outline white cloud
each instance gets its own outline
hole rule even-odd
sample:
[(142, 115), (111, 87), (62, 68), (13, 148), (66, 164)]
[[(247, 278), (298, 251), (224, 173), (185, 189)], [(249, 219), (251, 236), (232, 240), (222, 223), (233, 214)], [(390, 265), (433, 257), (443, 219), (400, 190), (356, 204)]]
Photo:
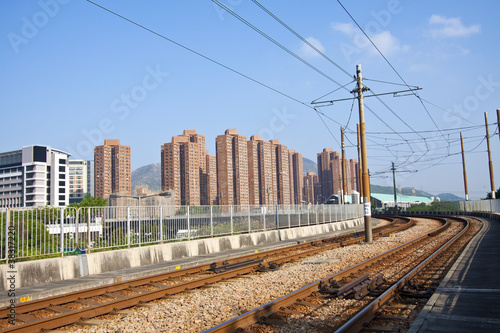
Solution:
[[(358, 52), (364, 49), (369, 49), (370, 52), (374, 54), (378, 54), (378, 52), (362, 32), (351, 23), (331, 23), (331, 28), (342, 33), (351, 38), (351, 47), (356, 48)], [(401, 51), (406, 51), (410, 48), (407, 46), (402, 46), (398, 39), (387, 30), (384, 30), (376, 34), (370, 36), (370, 38), (380, 51), (385, 55), (392, 54)]]
[(433, 27), (430, 31), (433, 38), (446, 37), (466, 37), (472, 34), (481, 33), (481, 26), (478, 24), (474, 24), (469, 26), (465, 26), (462, 22), (461, 18), (448, 18), (443, 16), (437, 15), (432, 15), (429, 19), (429, 24)]
[(343, 33), (349, 36), (351, 36), (355, 35), (357, 31), (352, 23), (332, 23), (331, 26), (335, 31), (338, 31)]
[[(382, 31), (381, 33), (371, 36), (371, 39), (380, 51), (385, 55), (391, 54), (395, 53), (399, 51), (406, 51), (410, 48), (407, 46), (401, 46), (399, 40), (392, 35), (389, 31)], [(373, 52), (378, 53), (375, 49), (372, 49)]]
[[(301, 53), (305, 56), (312, 57), (316, 57), (320, 56), (320, 54), (306, 43), (302, 43), (301, 49)], [(306, 38), (307, 42), (314, 46), (316, 49), (323, 53), (325, 52), (325, 49), (321, 42), (315, 38), (311, 37), (307, 37), (309, 38)]]

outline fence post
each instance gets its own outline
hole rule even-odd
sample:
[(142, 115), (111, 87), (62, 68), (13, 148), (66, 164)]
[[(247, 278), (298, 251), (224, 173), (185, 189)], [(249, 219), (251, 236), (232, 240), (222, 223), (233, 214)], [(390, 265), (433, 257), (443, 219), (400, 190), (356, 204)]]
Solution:
[(298, 207), (298, 211), (297, 211), (297, 206), (293, 206), (296, 208), (295, 210), (297, 213), (298, 217), (298, 223), (300, 228), (301, 224), (301, 214), (303, 210), (302, 208), (304, 207)]
[(261, 207), (261, 208), (263, 220), (263, 226), (265, 232), (266, 229), (266, 220), (267, 210), (267, 206), (265, 206)]
[(63, 226), (64, 220), (64, 208), (60, 208), (60, 239), (61, 257), (65, 256), (64, 255), (64, 224)]
[(291, 228), (291, 222), (290, 209), (290, 205), (288, 205), (288, 210), (287, 208), (288, 214), (288, 228)]
[(90, 210), (91, 208), (89, 206), (87, 209), (86, 207), (87, 213), (87, 253), (90, 253), (91, 249), (91, 242), (90, 225), (91, 217)]
[(130, 207), (127, 207), (127, 247), (130, 248), (131, 246), (131, 229), (130, 212)]
[(190, 206), (187, 206), (187, 219), (188, 235), (188, 240), (192, 239), (191, 238), (191, 234), (190, 221)]
[(251, 230), (251, 218), (250, 209), (250, 205), (248, 205), (248, 231), (250, 234)]
[(163, 244), (163, 227), (162, 212), (162, 208), (160, 205), (159, 210), (159, 219), (160, 227), (159, 225), (160, 233), (160, 244)]
[(307, 208), (307, 225), (311, 225), (310, 221), (309, 220), (310, 216), (309, 218), (311, 207), (308, 203)]
[(75, 228), (76, 232), (75, 243), (75, 248), (80, 248), (79, 242), (79, 210), (81, 208), (78, 208), (78, 210), (74, 210), (76, 211), (75, 216)]
[(210, 221), (211, 233), (211, 237), (215, 236), (214, 235), (213, 230), (213, 207), (211, 204), (210, 209)]
[(5, 235), (5, 254), (6, 262), (8, 265), (9, 261), (9, 241), (10, 215), (10, 208), (7, 208), (6, 215)]
[(278, 205), (276, 205), (275, 212), (276, 228), (277, 229), (279, 229), (279, 218), (278, 209)]
[(230, 205), (230, 234), (233, 235), (233, 212), (232, 205)]

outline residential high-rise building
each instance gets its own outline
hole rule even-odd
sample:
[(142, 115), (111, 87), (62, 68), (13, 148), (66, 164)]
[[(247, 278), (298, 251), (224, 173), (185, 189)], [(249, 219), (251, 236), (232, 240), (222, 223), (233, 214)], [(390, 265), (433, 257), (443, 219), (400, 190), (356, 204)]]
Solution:
[(347, 160), (346, 158), (346, 172), (347, 194), (349, 195), (353, 193), (353, 191), (359, 191), (358, 180), (359, 182), (358, 169), (359, 171), (358, 164), (358, 163), (356, 159), (351, 159)]
[(256, 140), (256, 136), (252, 136), (247, 143), (248, 155), (248, 170), (249, 198), (249, 205), (260, 205), (260, 168), (259, 170), (260, 152), (259, 142), (260, 141)]
[[(214, 162), (208, 157), (208, 153), (205, 148), (205, 135), (197, 134), (195, 130), (184, 130), (182, 135), (172, 137), (172, 141), (161, 146), (161, 173), (162, 191), (174, 190), (176, 194), (175, 201), (177, 205), (203, 205), (210, 204), (210, 199), (213, 194), (213, 184), (210, 188), (209, 177), (207, 169), (207, 163)], [(213, 165), (209, 165), (213, 169)]]
[(95, 191), (95, 197), (108, 198), (110, 194), (114, 194), (127, 196), (131, 196), (131, 150), (130, 146), (124, 146), (120, 144), (120, 140), (114, 139), (104, 139), (104, 145), (94, 147), (94, 151), (95, 179), (94, 177)]
[(341, 154), (330, 148), (324, 148), (322, 152), (317, 154), (318, 166), (318, 175), (321, 188), (321, 193), (316, 194), (321, 194), (320, 202), (324, 202), (333, 194), (338, 195), (342, 189), (342, 161)]
[[(318, 174), (321, 187), (321, 201), (323, 202), (329, 198), (332, 194), (337, 195), (341, 195), (343, 190), (342, 169), (342, 158), (340, 153), (330, 148), (325, 148), (322, 153), (317, 153), (318, 163)], [(346, 195), (352, 194), (352, 191), (358, 190), (358, 178), (359, 180), (357, 160), (353, 159), (346, 159), (345, 177), (346, 181), (346, 187), (347, 191)]]
[(317, 193), (319, 183), (319, 179), (315, 172), (309, 172), (303, 177), (304, 189), (303, 187), (304, 202), (314, 204), (316, 201), (315, 193)]
[(279, 143), (279, 140), (271, 140), (272, 147), (275, 158), (276, 171), (275, 175), (276, 175), (275, 189), (277, 193), (277, 204), (284, 205), (291, 204), (290, 199), (290, 181), (289, 158), (288, 147)]
[(95, 191), (94, 186), (94, 161), (80, 160), (69, 160), (69, 203), (77, 203), (83, 200), (86, 195), (92, 195), (93, 197)]
[(277, 203), (277, 191), (275, 190), (276, 172), (275, 156), (272, 145), (269, 141), (262, 140), (261, 135), (253, 135), (247, 143), (248, 150), (249, 176), (249, 182), (250, 204), (273, 205)]
[(216, 137), (217, 180), (218, 194), (218, 201), (220, 205), (249, 205), (249, 199), (248, 166), (248, 154), (247, 141), (245, 136), (237, 134), (236, 129), (227, 129), (224, 135), (220, 135)]
[(20, 150), (0, 153), (0, 208), (13, 207), (63, 206), (68, 205), (68, 191), (69, 187), (68, 170), (68, 158), (71, 155), (63, 151), (46, 146), (37, 145), (24, 147)]
[(294, 150), (289, 150), (290, 177), (290, 181), (291, 191), (290, 189), (291, 197), (291, 204), (300, 204), (303, 200), (303, 176), (304, 178), (303, 169), (303, 161), (302, 154), (298, 153)]
[(207, 151), (206, 156), (206, 171), (207, 169), (206, 178), (207, 194), (208, 204), (211, 205), (217, 204), (217, 167), (216, 156), (209, 155)]

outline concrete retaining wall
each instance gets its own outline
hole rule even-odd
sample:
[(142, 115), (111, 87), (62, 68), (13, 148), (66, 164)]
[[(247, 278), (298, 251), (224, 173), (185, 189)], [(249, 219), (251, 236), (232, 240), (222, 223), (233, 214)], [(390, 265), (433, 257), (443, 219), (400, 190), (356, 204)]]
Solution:
[[(103, 252), (99, 252), (66, 257), (46, 259), (15, 263), (15, 289), (19, 288), (39, 285), (44, 283), (67, 280), (85, 276), (171, 261), (172, 260), (237, 249), (242, 249), (246, 247), (295, 239), (317, 235), (331, 233), (348, 228), (363, 226), (363, 217), (352, 220), (297, 228), (285, 229), (247, 234), (195, 240)], [(10, 286), (9, 278), (12, 274), (8, 264), (2, 264), (0, 268), (0, 290), (8, 290)]]

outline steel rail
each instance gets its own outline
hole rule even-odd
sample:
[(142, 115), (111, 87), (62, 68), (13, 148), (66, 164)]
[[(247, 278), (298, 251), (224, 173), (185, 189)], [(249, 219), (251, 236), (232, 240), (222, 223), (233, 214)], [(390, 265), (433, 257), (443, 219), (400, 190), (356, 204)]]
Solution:
[(433, 219), (443, 222), (442, 226), (433, 231), (418, 237), (412, 240), (355, 265), (349, 267), (341, 271), (305, 286), (300, 289), (261, 306), (209, 329), (202, 333), (223, 332), (232, 332), (239, 328), (245, 328), (257, 322), (262, 317), (266, 317), (277, 311), (294, 303), (298, 300), (307, 296), (319, 290), (320, 283), (329, 281), (335, 279), (340, 279), (353, 273), (364, 267), (368, 266), (386, 257), (413, 245), (435, 235), (437, 232), (441, 232), (447, 229), (450, 224), (448, 220), (434, 216)]
[(374, 300), (362, 310), (334, 332), (338, 332), (336, 333), (357, 332), (362, 330), (364, 324), (370, 322), (381, 308), (396, 296), (398, 289), (402, 287), (410, 281), (414, 277), (423, 270), (439, 255), (447, 249), (467, 232), (470, 226), (470, 224), (468, 220), (461, 218), (454, 218), (466, 224), (465, 225), (464, 229), (437, 250), (425, 260), (404, 276), (375, 300)]
[[(71, 324), (80, 320), (94, 317), (163, 297), (181, 292), (187, 289), (194, 289), (226, 279), (246, 274), (254, 270), (260, 261), (252, 265), (199, 279), (149, 291), (142, 290), (139, 294), (125, 297), (120, 297), (116, 292), (139, 287), (143, 285), (154, 284), (165, 279), (208, 271), (213, 263), (171, 271), (150, 276), (87, 289), (71, 293), (18, 304), (15, 312), (21, 316), (30, 312), (42, 309), (56, 308), (60, 305), (72, 302), (78, 302), (84, 299), (103, 295), (118, 299), (97, 305), (91, 305), (85, 308), (57, 314), (47, 318), (39, 319), (0, 330), (2, 332), (12, 332), (30, 330), (47, 330)], [(314, 247), (303, 252), (271, 261), (278, 264), (307, 256), (336, 247), (349, 245), (353, 240), (343, 240), (339, 243), (335, 243), (319, 247), (315, 244), (335, 241), (344, 236), (337, 236), (318, 242), (304, 243), (280, 249), (250, 254), (241, 257), (225, 260), (231, 263), (246, 259), (265, 258), (280, 252), (298, 250), (308, 247)], [(411, 226), (410, 219), (406, 219), (404, 224), (388, 231), (380, 231), (380, 236), (385, 232), (394, 232), (399, 228)], [(9, 309), (5, 307), (0, 310), (0, 318), (7, 318)], [(353, 242), (357, 242), (364, 237), (356, 237)], [(381, 230), (388, 229), (384, 225)], [(395, 220), (389, 224), (394, 225)]]
[[(253, 264), (255, 265), (248, 266), (217, 274), (212, 275), (195, 280), (177, 284), (158, 289), (147, 291), (145, 290), (137, 295), (125, 296), (110, 301), (105, 303), (101, 303), (77, 310), (66, 313), (57, 314), (53, 316), (14, 326), (1, 330), (1, 332), (23, 332), (41, 330), (48, 330), (78, 322), (82, 319), (86, 319), (106, 314), (118, 310), (123, 309), (143, 303), (188, 290), (194, 289), (209, 285), (223, 280), (232, 278), (246, 274), (254, 270), (258, 263)], [(121, 296), (109, 292), (102, 295), (114, 298)]]

